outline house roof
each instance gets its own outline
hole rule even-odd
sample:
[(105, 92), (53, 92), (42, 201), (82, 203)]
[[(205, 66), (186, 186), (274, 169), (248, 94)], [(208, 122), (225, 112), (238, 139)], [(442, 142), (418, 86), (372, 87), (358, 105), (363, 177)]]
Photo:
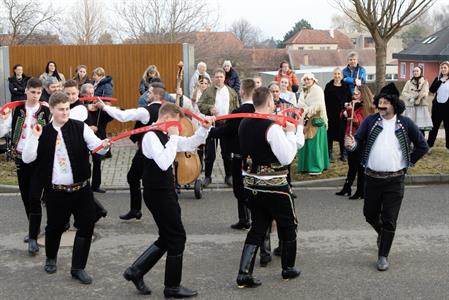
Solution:
[(395, 59), (432, 61), (441, 61), (449, 59), (449, 26), (443, 29), (430, 35), (416, 43), (407, 49), (405, 49), (398, 53), (394, 53), (393, 56)]
[[(291, 50), (289, 51), (293, 66), (297, 70), (301, 65), (322, 66), (343, 66), (347, 65), (348, 61), (347, 57), (350, 52), (355, 50), (349, 49), (339, 49), (335, 50)], [(367, 48), (363, 49), (356, 49), (359, 56), (359, 61), (360, 65), (365, 66), (375, 66), (375, 62), (376, 58), (375, 53), (375, 49), (371, 48)], [(305, 61), (307, 56), (309, 62)]]
[(287, 49), (283, 48), (277, 48), (279, 49), (273, 48), (261, 48), (257, 49), (245, 49), (250, 56), (251, 60), (251, 67), (254, 69), (277, 69), (282, 61), (289, 61)]
[(331, 30), (323, 30), (307, 29), (303, 29), (289, 39), (286, 43), (287, 45), (292, 44), (337, 44), (338, 48), (345, 49), (350, 49), (354, 48), (352, 40), (345, 34), (338, 30), (333, 30), (333, 38), (331, 35)]

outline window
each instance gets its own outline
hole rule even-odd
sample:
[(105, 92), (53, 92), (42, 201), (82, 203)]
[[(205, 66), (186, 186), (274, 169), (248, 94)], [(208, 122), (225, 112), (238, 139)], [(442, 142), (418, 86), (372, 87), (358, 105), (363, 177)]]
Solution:
[(367, 76), (367, 80), (370, 81), (374, 81), (375, 79), (375, 75), (373, 74), (368, 74)]
[(409, 73), (410, 76), (408, 77), (412, 78), (413, 76), (414, 63), (410, 63), (410, 67), (409, 71), (410, 69), (410, 75)]
[(400, 75), (401, 79), (405, 79), (406, 77), (406, 63), (402, 62), (400, 65)]
[(422, 41), (422, 44), (430, 44), (436, 40), (437, 38), (438, 40), (438, 36), (431, 36)]

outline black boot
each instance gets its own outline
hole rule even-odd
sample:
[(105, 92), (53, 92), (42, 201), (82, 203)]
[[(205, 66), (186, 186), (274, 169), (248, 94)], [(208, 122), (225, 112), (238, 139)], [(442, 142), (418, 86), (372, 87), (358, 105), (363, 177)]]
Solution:
[(298, 241), (295, 240), (291, 241), (283, 241), (282, 246), (281, 265), (282, 263), (282, 275), (283, 279), (292, 279), (297, 277), (300, 275), (301, 271), (296, 268), (295, 267), (296, 254), (297, 246), (297, 242)]
[(380, 271), (384, 271), (388, 269), (389, 268), (389, 264), (387, 258), (389, 254), (392, 244), (394, 237), (395, 232), (382, 229), (380, 232), (380, 243), (379, 247), (378, 256), (377, 269)]
[(106, 217), (108, 212), (107, 211), (104, 207), (99, 201), (96, 197), (93, 197), (95, 207), (96, 217), (96, 222), (101, 218), (103, 217), (104, 218)]
[(44, 269), (47, 273), (52, 274), (56, 272), (57, 271), (56, 258), (52, 259), (50, 258), (46, 258), (46, 260), (45, 264)]
[(29, 217), (29, 236), (28, 253), (33, 256), (39, 252), (39, 247), (37, 243), (37, 238), (40, 230), (41, 218), (41, 214), (35, 214), (31, 213)]
[(271, 250), (271, 240), (270, 236), (271, 232), (271, 225), (268, 229), (263, 242), (260, 248), (260, 265), (261, 267), (265, 267), (269, 264), (268, 263), (272, 261)]
[(167, 298), (188, 298), (197, 296), (198, 292), (185, 287), (181, 286), (182, 269), (183, 255), (182, 254), (175, 256), (171, 256), (167, 255), (166, 262), (164, 287), (164, 296)]
[(253, 288), (261, 285), (261, 282), (252, 276), (254, 266), (258, 247), (257, 245), (245, 244), (242, 253), (237, 281), (238, 288), (248, 287)]
[(47, 273), (51, 274), (56, 272), (57, 270), (57, 264), (56, 266), (57, 259), (57, 255), (59, 248), (61, 236), (60, 234), (54, 235), (49, 234), (51, 233), (46, 232), (45, 237), (45, 244), (46, 260), (44, 268)]
[(125, 271), (123, 275), (126, 280), (133, 282), (136, 288), (141, 294), (145, 294), (147, 295), (151, 294), (151, 290), (147, 287), (143, 279), (143, 277), (160, 259), (164, 254), (166, 252), (154, 244), (153, 243), (149, 248), (145, 250), (135, 262)]
[(363, 199), (363, 194), (358, 188), (355, 193), (347, 199), (353, 200), (356, 200)]
[(131, 210), (129, 212), (123, 215), (120, 215), (119, 218), (123, 220), (129, 220), (135, 218), (136, 220), (140, 220), (142, 216), (142, 215), (141, 211)]
[(238, 213), (239, 221), (236, 223), (229, 226), (233, 229), (242, 230), (249, 229), (251, 225), (250, 222), (250, 214), (249, 210), (244, 202), (239, 201), (238, 204)]
[(341, 191), (340, 191), (334, 194), (341, 196), (346, 196), (344, 195), (350, 196), (351, 194), (351, 187), (352, 183), (351, 185), (348, 180), (346, 180), (344, 185)]
[(73, 248), (72, 259), (71, 276), (76, 279), (77, 279), (83, 284), (92, 284), (92, 277), (87, 274), (84, 269), (86, 265), (89, 253), (91, 242), (91, 238), (87, 238), (81, 237), (76, 236), (75, 239)]

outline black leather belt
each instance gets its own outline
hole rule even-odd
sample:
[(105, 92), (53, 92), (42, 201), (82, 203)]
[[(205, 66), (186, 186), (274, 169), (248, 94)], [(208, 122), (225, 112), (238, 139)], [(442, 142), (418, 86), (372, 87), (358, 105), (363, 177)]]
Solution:
[(367, 175), (374, 178), (388, 178), (400, 176), (405, 175), (406, 171), (406, 169), (402, 169), (398, 171), (391, 172), (375, 171), (368, 168), (366, 168), (365, 173)]
[(90, 180), (86, 180), (84, 181), (79, 183), (75, 183), (70, 185), (66, 185), (52, 184), (52, 189), (56, 191), (65, 192), (70, 193), (78, 191), (88, 185), (89, 181)]

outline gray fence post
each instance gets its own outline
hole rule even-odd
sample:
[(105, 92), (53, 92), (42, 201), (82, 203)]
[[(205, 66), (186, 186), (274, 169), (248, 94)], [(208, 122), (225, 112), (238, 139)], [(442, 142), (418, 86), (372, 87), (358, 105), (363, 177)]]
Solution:
[(1, 46), (3, 47), (0, 47), (0, 105), (10, 102), (11, 97), (9, 89), (8, 79), (10, 70), (9, 59), (9, 47), (5, 46)]
[(190, 98), (191, 97), (189, 88), (190, 80), (195, 70), (195, 65), (194, 48), (193, 44), (183, 43), (183, 52), (184, 74), (184, 94)]

